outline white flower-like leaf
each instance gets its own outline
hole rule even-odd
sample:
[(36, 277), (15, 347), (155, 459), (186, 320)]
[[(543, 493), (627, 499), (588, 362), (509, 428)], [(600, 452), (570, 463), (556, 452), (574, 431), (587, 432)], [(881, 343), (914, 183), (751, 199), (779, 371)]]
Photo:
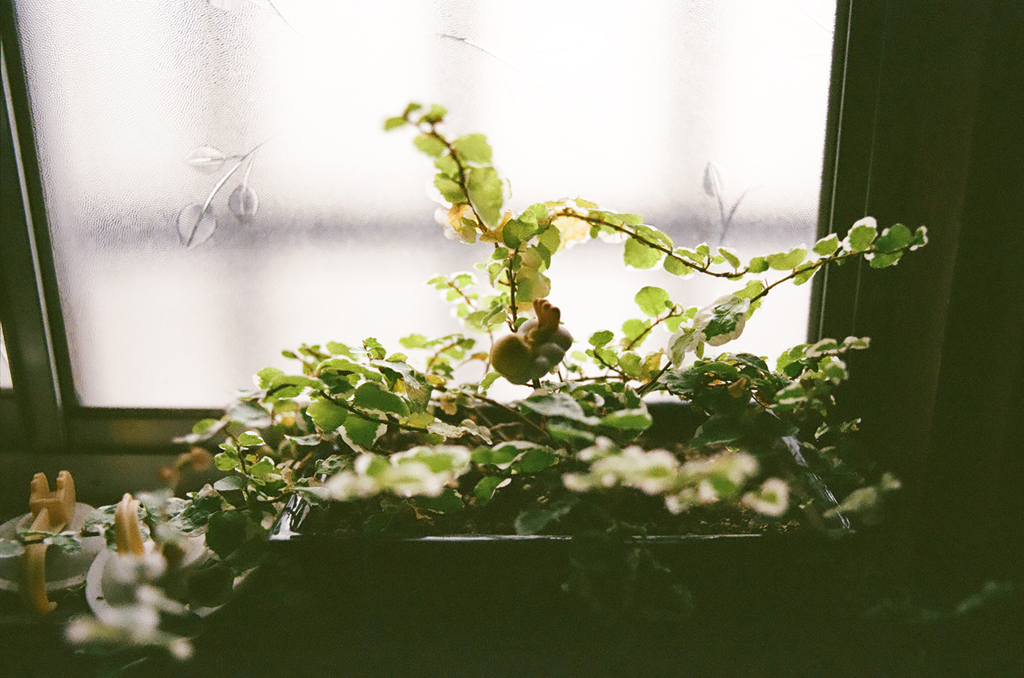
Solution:
[(786, 482), (777, 478), (769, 478), (756, 490), (745, 494), (741, 500), (743, 504), (762, 514), (774, 517), (782, 516), (789, 509), (789, 488)]
[(193, 203), (182, 209), (177, 216), (177, 229), (181, 243), (187, 247), (192, 248), (200, 245), (207, 241), (213, 234), (217, 227), (217, 222), (214, 216), (199, 203)]
[(228, 204), (229, 208), (236, 218), (241, 222), (246, 223), (252, 220), (256, 213), (259, 205), (259, 199), (255, 190), (245, 182), (236, 187), (229, 197)]
[(186, 157), (184, 162), (201, 173), (211, 174), (216, 172), (223, 166), (227, 159), (226, 155), (218, 149), (208, 146), (194, 148)]

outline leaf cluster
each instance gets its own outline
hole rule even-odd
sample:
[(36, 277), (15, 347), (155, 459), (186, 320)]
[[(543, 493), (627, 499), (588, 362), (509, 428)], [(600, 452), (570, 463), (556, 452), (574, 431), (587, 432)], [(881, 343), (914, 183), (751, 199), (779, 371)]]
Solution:
[[(395, 353), (370, 337), (357, 347), (333, 342), (284, 352), (296, 369), (265, 368), (256, 375), (256, 385), (220, 418), (201, 421), (181, 442), (215, 448), (214, 464), (226, 476), (188, 499), (174, 519), (190, 530), (213, 530), (215, 550), (225, 557), (265, 533), (267, 518), (295, 496), (319, 507), (345, 530), (426, 533), (450, 531), (571, 532), (587, 527), (646, 530), (646, 519), (635, 522), (609, 508), (623, 497), (658, 530), (692, 507), (722, 502), (739, 504), (767, 516), (780, 516), (810, 500), (805, 467), (795, 463), (780, 440), (796, 438), (817, 469), (835, 468), (856, 422), (836, 422), (834, 391), (849, 376), (845, 353), (868, 346), (865, 339), (827, 340), (792, 347), (771, 367), (766, 358), (746, 353), (706, 354), (740, 336), (768, 293), (784, 284), (803, 285), (827, 267), (862, 258), (873, 270), (890, 267), (927, 242), (927, 230), (896, 225), (882, 230), (871, 217), (856, 222), (843, 237), (833, 233), (807, 246), (745, 258), (726, 246), (682, 245), (635, 214), (611, 212), (578, 197), (536, 202), (517, 214), (506, 207), (507, 184), (494, 165), (492, 148), (483, 134), (447, 135), (445, 108), (413, 103), (383, 124), (386, 130), (412, 130), (414, 146), (434, 163), (433, 185), (441, 205), (434, 216), (447, 238), (487, 249), (474, 271), (440, 275), (428, 281), (450, 305), (466, 332), (437, 337), (409, 333)], [(501, 334), (524, 327), (534, 302), (553, 295), (549, 271), (567, 247), (600, 241), (621, 247), (623, 267), (663, 270), (669, 284), (638, 289), (633, 316), (593, 333), (534, 386), (532, 394), (510, 403), (497, 402), (487, 392), (503, 376), (491, 368), (489, 348)], [(670, 449), (652, 445), (654, 419), (647, 408), (652, 397), (676, 399), (688, 414), (690, 426)], [(677, 282), (697, 274), (734, 282), (735, 290), (704, 306), (679, 303)], [(228, 160), (200, 152), (193, 160), (197, 167)], [(469, 383), (458, 376), (474, 363), (484, 376)]]

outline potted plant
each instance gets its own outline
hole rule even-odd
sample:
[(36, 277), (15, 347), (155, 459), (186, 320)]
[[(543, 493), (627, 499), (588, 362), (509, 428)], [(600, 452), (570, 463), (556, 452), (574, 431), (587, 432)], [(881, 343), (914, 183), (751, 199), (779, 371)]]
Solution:
[[(409, 333), (398, 347), (385, 347), (372, 337), (355, 344), (304, 345), (284, 355), (296, 362), (293, 372), (268, 367), (256, 374), (256, 385), (216, 419), (204, 419), (179, 441), (191, 448), (168, 476), (209, 457), (224, 477), (183, 499), (157, 493), (144, 498), (140, 516), (157, 543), (204, 536), (213, 557), (205, 561), (191, 594), (209, 605), (262, 558), (269, 544), (323, 554), (342, 543), (340, 558), (353, 559), (369, 543), (392, 557), (410, 545), (489, 543), (493, 561), (507, 563), (508, 543), (532, 543), (543, 560), (561, 548), (557, 578), (599, 607), (608, 577), (665, 582), (662, 611), (685, 610), (686, 595), (667, 574), (665, 549), (714, 535), (735, 534), (727, 550), (765, 533), (830, 534), (850, 532), (850, 513), (870, 514), (898, 483), (892, 476), (866, 477), (846, 453), (858, 422), (837, 420), (834, 391), (848, 377), (847, 354), (868, 348), (867, 338), (828, 339), (792, 347), (773, 362), (749, 353), (719, 352), (741, 333), (766, 296), (781, 285), (804, 285), (825, 268), (861, 258), (872, 268), (887, 268), (927, 242), (926, 230), (896, 225), (880, 230), (872, 217), (856, 222), (843, 239), (832, 233), (811, 245), (743, 260), (727, 247), (681, 246), (636, 215), (610, 212), (580, 198), (539, 202), (516, 214), (505, 209), (505, 183), (493, 166), (491, 148), (482, 134), (446, 135), (443, 107), (411, 104), (384, 127), (413, 132), (415, 147), (434, 160), (434, 186), (444, 204), (435, 215), (448, 239), (486, 245), (486, 257), (475, 269), (429, 280), (451, 305), (466, 331), (438, 338)], [(622, 248), (625, 267), (663, 270), (668, 281), (706, 275), (736, 283), (734, 291), (703, 306), (682, 306), (664, 287), (646, 286), (637, 291), (634, 318), (608, 318), (606, 329), (584, 336), (574, 335), (570, 309), (561, 309), (546, 273), (566, 247), (597, 239)], [(528, 397), (504, 403), (488, 394), (498, 379), (533, 387)], [(470, 383), (455, 377), (467, 362), (484, 366), (482, 379)], [(95, 530), (112, 529), (111, 507), (89, 524)]]

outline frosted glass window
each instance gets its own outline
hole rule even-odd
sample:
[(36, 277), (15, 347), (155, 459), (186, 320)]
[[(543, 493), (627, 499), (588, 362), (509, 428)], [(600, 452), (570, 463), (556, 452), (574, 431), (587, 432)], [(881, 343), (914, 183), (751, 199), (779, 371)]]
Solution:
[[(306, 342), (340, 341), (354, 344), (372, 335), (394, 350), (400, 337), (413, 332), (439, 335), (460, 329), (426, 279), (465, 268), (486, 256), (486, 250), (446, 241), (433, 220), (429, 161), (412, 148), (408, 134), (382, 132), (382, 122), (413, 100), (444, 105), (451, 111), (449, 131), (487, 133), (500, 171), (511, 180), (513, 209), (541, 200), (579, 196), (616, 210), (638, 213), (682, 244), (728, 244), (744, 255), (813, 241), (818, 208), (835, 2), (812, 0), (573, 2), (554, 0), (393, 2), (194, 0), (15, 1), (75, 386), (83, 404), (93, 406), (218, 406), (263, 366), (286, 364), (279, 351)], [(703, 305), (731, 286), (621, 270), (621, 249), (590, 242), (555, 260), (552, 296), (577, 339), (631, 316), (635, 291), (655, 278), (681, 302)], [(769, 355), (806, 338), (808, 288), (773, 294), (766, 304), (785, 310), (787, 321), (746, 331), (757, 343), (739, 348)], [(198, 213), (209, 199), (209, 216), (189, 247), (179, 237), (178, 220)], [(258, 198), (255, 212), (235, 189), (244, 183)]]

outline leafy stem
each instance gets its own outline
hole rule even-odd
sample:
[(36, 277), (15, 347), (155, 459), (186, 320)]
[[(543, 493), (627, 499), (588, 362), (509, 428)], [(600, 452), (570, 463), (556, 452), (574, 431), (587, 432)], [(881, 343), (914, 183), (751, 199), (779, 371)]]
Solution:
[(456, 182), (466, 197), (466, 201), (475, 218), (478, 227), (484, 236), (491, 236), (491, 230), (487, 227), (472, 200), (469, 199), (470, 193), (467, 175), (467, 169), (452, 143), (443, 135), (436, 130), (437, 123), (432, 121), (422, 121), (415, 124), (421, 132), (435, 139), (444, 145), (448, 152), (448, 156), (455, 164), (457, 171)]
[(685, 313), (684, 309), (676, 305), (666, 314), (657, 318), (639, 334), (626, 345), (625, 350), (627, 351), (631, 350), (642, 343), (655, 327), (673, 318), (681, 316)]
[(516, 276), (514, 264), (515, 259), (518, 255), (520, 249), (516, 248), (509, 252), (506, 262), (506, 267), (510, 294), (509, 307), (509, 327), (515, 333), (517, 320), (517, 308), (516, 297), (517, 293), (516, 286)]

